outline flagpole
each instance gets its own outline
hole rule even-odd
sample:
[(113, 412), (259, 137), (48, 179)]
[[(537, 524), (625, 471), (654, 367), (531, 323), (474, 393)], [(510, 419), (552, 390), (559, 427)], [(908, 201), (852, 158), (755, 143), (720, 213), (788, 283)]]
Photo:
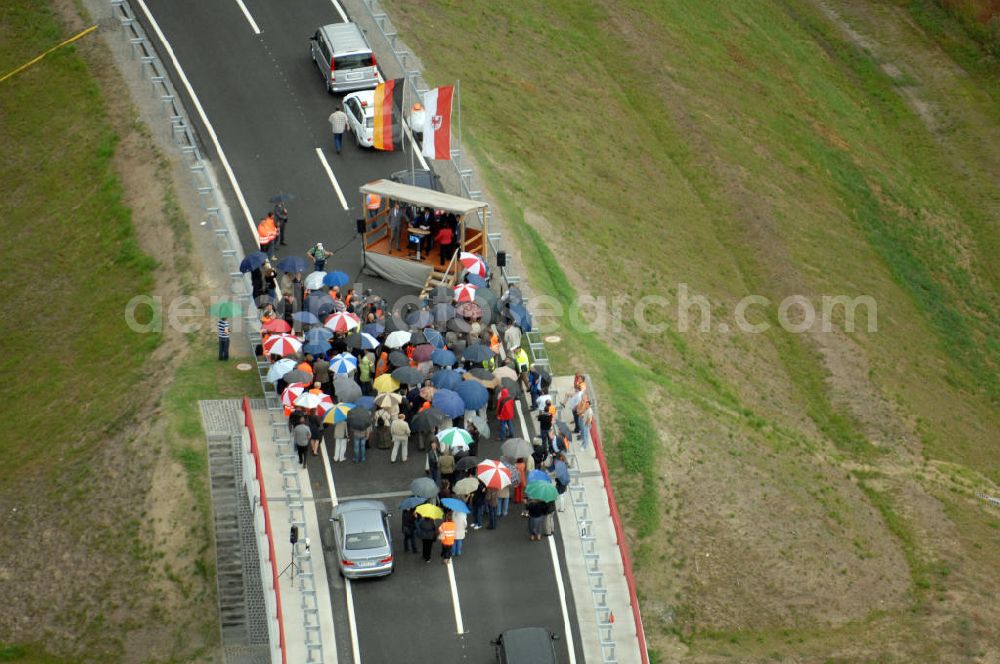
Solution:
[(461, 160), (462, 138), (461, 133), (462, 129), (461, 112), (461, 103), (460, 80), (456, 80), (455, 88), (458, 98), (458, 141), (459, 145), (456, 168), (459, 170), (460, 180), (460, 185), (462, 181), (460, 171), (461, 169)]

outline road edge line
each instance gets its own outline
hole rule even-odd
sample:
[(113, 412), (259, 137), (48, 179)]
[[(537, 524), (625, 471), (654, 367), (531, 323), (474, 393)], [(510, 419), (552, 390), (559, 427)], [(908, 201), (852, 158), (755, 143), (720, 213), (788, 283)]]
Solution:
[(250, 25), (256, 35), (261, 34), (261, 31), (256, 22), (253, 18), (245, 4), (243, 0), (236, 0), (237, 3)]
[[(352, 655), (354, 664), (361, 664), (359, 642), (351, 581), (347, 577), (343, 577), (345, 584), (345, 599), (348, 616), (349, 628), (352, 644)], [(320, 444), (320, 451), (324, 466), (324, 470), (333, 508), (339, 504), (329, 458), (325, 444)]]
[(322, 148), (318, 147), (314, 149), (321, 162), (321, 163), (327, 174), (345, 211), (349, 210), (349, 207), (337, 180), (323, 152)]
[(553, 538), (549, 537), (548, 542), (556, 580), (562, 614), (565, 633), (564, 638), (569, 656), (569, 664), (576, 664), (576, 659), (574, 639), (568, 611), (568, 607), (566, 599), (565, 586), (563, 582), (561, 566), (558, 559), (558, 552)]
[(449, 559), (452, 561), (446, 564), (454, 610), (456, 625), (456, 633), (460, 635), (465, 633), (463, 620), (461, 613), (460, 602), (457, 589), (457, 583), (454, 572), (454, 564), (453, 559)]

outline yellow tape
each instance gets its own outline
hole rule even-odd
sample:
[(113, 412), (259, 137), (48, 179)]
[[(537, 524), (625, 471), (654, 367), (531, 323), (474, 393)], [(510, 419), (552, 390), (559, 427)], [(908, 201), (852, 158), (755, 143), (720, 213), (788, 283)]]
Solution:
[(97, 25), (95, 24), (57, 45), (51, 48), (40, 55), (27, 62), (6, 74), (0, 77), (0, 83), (20, 72), (35, 64), (54, 51), (79, 39), (85, 36), (96, 29)]

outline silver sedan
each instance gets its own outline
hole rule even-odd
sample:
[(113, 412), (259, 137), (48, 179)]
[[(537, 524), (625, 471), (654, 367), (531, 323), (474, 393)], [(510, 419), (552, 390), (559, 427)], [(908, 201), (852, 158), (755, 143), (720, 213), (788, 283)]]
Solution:
[(393, 570), (393, 559), (390, 529), (390, 514), (383, 502), (372, 500), (352, 500), (341, 503), (334, 508), (331, 520), (337, 549), (340, 571), (343, 576), (350, 579), (390, 575)]

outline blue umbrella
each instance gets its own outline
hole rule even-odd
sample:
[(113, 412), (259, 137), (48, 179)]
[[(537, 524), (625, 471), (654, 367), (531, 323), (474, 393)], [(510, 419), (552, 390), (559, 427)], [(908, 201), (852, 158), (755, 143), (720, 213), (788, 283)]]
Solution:
[(278, 264), (278, 269), (284, 272), (288, 272), (292, 273), (299, 272), (306, 272), (308, 269), (308, 264), (305, 258), (293, 255), (281, 259)]
[(560, 460), (556, 460), (553, 465), (555, 475), (559, 482), (565, 485), (568, 485), (570, 481), (569, 471), (566, 463)]
[(455, 418), (460, 417), (464, 414), (465, 408), (464, 402), (461, 397), (457, 392), (446, 389), (437, 389), (433, 397), (432, 405), (450, 418)]
[(362, 333), (353, 333), (346, 338), (347, 347), (364, 350), (374, 350), (380, 345), (377, 339), (368, 333), (360, 332)]
[(320, 355), (324, 354), (330, 350), (330, 345), (326, 341), (311, 342), (304, 345), (302, 349), (304, 353), (315, 355)]
[(330, 368), (335, 374), (349, 374), (357, 369), (358, 361), (354, 356), (348, 353), (340, 353), (331, 359)]
[(445, 344), (443, 336), (437, 331), (431, 328), (425, 328), (423, 332), (426, 342), (438, 349), (443, 349)]
[(544, 471), (536, 469), (529, 472), (527, 476), (527, 482), (536, 481), (542, 481), (547, 483), (551, 483), (552, 481), (551, 477)]
[(295, 312), (292, 315), (293, 320), (300, 322), (307, 325), (318, 325), (322, 322), (315, 313), (306, 310)]
[(318, 328), (313, 328), (307, 331), (305, 335), (305, 339), (307, 343), (316, 343), (325, 342), (333, 337), (333, 331), (324, 327), (316, 327)]
[(443, 349), (435, 349), (431, 355), (431, 360), (434, 365), (446, 367), (452, 367), (456, 362), (456, 358), (454, 353), (449, 350)]
[(466, 282), (476, 286), (478, 288), (484, 288), (488, 285), (486, 279), (476, 274), (468, 273), (465, 277)]
[(266, 377), (267, 381), (273, 383), (280, 379), (280, 378), (294, 369), (297, 363), (296, 359), (284, 358), (274, 363), (270, 368)]
[(328, 287), (337, 287), (339, 288), (344, 286), (350, 282), (350, 277), (346, 273), (338, 271), (333, 271), (326, 274), (323, 280), (323, 284)]
[(526, 307), (522, 304), (518, 303), (519, 304), (511, 304), (506, 312), (509, 317), (513, 319), (518, 326), (522, 328), (523, 331), (528, 332), (532, 331), (532, 318)]
[(258, 251), (249, 254), (242, 260), (239, 266), (240, 273), (246, 273), (260, 268), (268, 259), (267, 253)]
[(469, 361), (478, 363), (485, 361), (493, 357), (494, 354), (490, 348), (480, 343), (476, 343), (466, 347), (462, 352), (463, 359)]
[(333, 310), (334, 302), (332, 298), (328, 294), (321, 291), (311, 291), (304, 301), (303, 305), (303, 309), (313, 314), (321, 319), (327, 315)]
[(452, 511), (464, 513), (469, 514), (471, 511), (468, 506), (464, 501), (454, 498), (444, 498), (440, 501), (442, 506)]
[(374, 337), (379, 337), (385, 330), (384, 325), (377, 323), (369, 323), (364, 326), (363, 329), (364, 332), (373, 336)]
[(401, 502), (399, 508), (401, 510), (407, 510), (412, 509), (420, 505), (425, 503), (428, 499), (417, 496), (410, 496)]
[(489, 394), (486, 388), (476, 381), (464, 381), (453, 390), (461, 397), (465, 405), (465, 410), (477, 410), (485, 406), (489, 399)]
[(461, 375), (451, 370), (438, 370), (430, 377), (435, 388), (454, 390), (464, 382)]
[(355, 400), (355, 405), (365, 408), (372, 411), (376, 409), (375, 401), (374, 397), (370, 396), (363, 396)]

